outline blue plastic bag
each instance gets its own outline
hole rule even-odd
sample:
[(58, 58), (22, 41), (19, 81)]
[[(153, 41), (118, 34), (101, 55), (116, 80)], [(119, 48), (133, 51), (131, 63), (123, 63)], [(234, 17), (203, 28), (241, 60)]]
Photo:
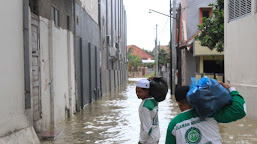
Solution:
[(204, 119), (211, 116), (222, 107), (232, 104), (232, 97), (229, 93), (227, 89), (225, 88), (214, 79), (211, 79), (205, 76), (204, 76), (196, 82), (196, 78), (191, 78), (191, 83), (189, 92), (187, 94), (187, 100), (189, 101), (191, 105), (196, 111), (201, 119)]

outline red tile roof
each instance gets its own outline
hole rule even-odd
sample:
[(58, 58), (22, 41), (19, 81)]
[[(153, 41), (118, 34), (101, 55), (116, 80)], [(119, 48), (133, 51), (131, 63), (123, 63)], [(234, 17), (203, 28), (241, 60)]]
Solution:
[(132, 53), (135, 55), (141, 56), (139, 57), (143, 60), (151, 59), (151, 61), (154, 57), (149, 54), (142, 49), (135, 45), (128, 45), (127, 48), (127, 53), (129, 49), (129, 48), (133, 47), (133, 49)]

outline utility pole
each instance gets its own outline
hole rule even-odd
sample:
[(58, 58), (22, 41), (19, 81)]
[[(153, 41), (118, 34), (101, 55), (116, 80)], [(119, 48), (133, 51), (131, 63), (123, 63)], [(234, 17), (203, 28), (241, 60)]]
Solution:
[[(172, 40), (171, 45), (172, 43), (171, 56), (171, 78), (172, 76), (171, 81), (172, 85), (171, 86), (171, 94), (174, 94), (175, 92), (175, 69), (176, 71), (175, 62), (175, 56), (176, 58), (175, 51), (175, 47), (176, 31), (176, 19), (173, 19), (173, 23), (172, 36)], [(173, 0), (173, 5), (172, 12), (174, 18), (176, 15), (176, 0)], [(170, 3), (171, 5), (171, 2)]]
[(178, 33), (178, 37), (177, 41), (178, 39), (177, 50), (177, 59), (178, 75), (178, 86), (182, 86), (182, 78), (181, 63), (181, 54), (180, 43), (179, 45), (180, 41), (180, 22), (181, 8), (181, 4), (179, 4), (178, 15), (177, 25)]
[(155, 47), (155, 53), (156, 57), (155, 55), (156, 67), (156, 76), (158, 76), (158, 52), (157, 39), (157, 26), (158, 26), (156, 23), (156, 34)]
[(173, 84), (172, 77), (173, 79), (172, 75), (173, 77), (172, 72), (172, 22), (171, 24), (172, 17), (171, 19), (172, 11), (171, 13), (172, 10), (171, 5), (172, 7), (171, 0), (170, 1), (170, 45), (169, 43), (170, 49), (170, 63), (169, 67), (170, 71), (170, 86), (171, 94), (175, 93), (174, 92), (172, 88)]

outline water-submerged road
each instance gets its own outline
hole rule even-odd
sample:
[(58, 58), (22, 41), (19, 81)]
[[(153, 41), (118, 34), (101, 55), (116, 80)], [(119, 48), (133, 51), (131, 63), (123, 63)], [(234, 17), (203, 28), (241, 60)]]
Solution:
[[(58, 124), (57, 129), (62, 130), (62, 134), (53, 141), (49, 141), (43, 140), (40, 142), (43, 144), (92, 144), (96, 143), (107, 144), (137, 144), (139, 137), (139, 129), (140, 125), (138, 113), (138, 108), (141, 100), (137, 98), (135, 91), (136, 81), (129, 81), (127, 86), (125, 90), (118, 93), (103, 97), (96, 101), (88, 105), (85, 109), (78, 113), (73, 117), (67, 120), (60, 124)], [(220, 130), (224, 144), (257, 144), (257, 125), (256, 120), (252, 120), (247, 118), (245, 118), (239, 121), (227, 124), (220, 124)], [(177, 106), (173, 97), (169, 93), (164, 101), (159, 103), (159, 117), (160, 127), (161, 133), (160, 144), (165, 144), (166, 130), (168, 125), (172, 118), (173, 118), (180, 112)], [(137, 80), (135, 79), (129, 79), (132, 80)]]

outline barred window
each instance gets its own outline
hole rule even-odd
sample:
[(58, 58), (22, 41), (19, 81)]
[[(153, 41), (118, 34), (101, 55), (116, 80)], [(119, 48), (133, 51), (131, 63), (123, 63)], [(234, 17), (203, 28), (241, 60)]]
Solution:
[(251, 13), (251, 4), (252, 6), (251, 0), (229, 0), (229, 6), (228, 4), (229, 10), (229, 21), (231, 21), (238, 18), (242, 17), (250, 13)]

